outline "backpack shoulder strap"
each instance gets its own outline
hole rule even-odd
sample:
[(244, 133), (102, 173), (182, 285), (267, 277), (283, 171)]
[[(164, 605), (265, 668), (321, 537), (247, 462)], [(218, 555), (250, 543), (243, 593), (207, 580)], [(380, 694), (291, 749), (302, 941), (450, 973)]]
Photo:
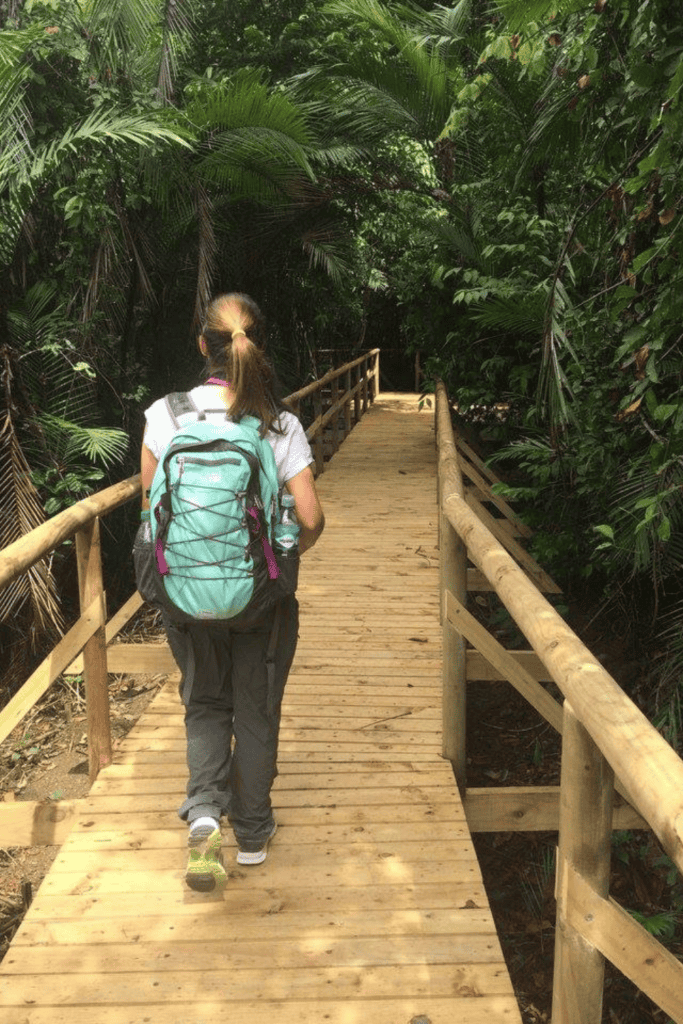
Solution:
[(178, 393), (167, 394), (164, 399), (165, 405), (176, 431), (180, 429), (180, 417), (191, 413), (197, 419), (201, 420), (205, 419), (205, 412), (198, 407), (195, 402), (190, 393)]

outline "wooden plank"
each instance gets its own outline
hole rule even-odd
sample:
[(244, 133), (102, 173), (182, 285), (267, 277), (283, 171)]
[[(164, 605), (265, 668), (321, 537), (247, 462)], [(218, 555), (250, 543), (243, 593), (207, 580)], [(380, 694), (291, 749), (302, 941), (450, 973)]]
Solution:
[[(224, 943), (194, 943), (181, 940), (165, 943), (146, 941), (143, 932), (138, 942), (100, 944), (87, 950), (81, 946), (23, 947), (20, 954), (10, 951), (3, 962), (4, 983), (9, 985), (13, 975), (34, 974), (69, 974), (77, 985), (81, 974), (89, 974), (93, 966), (106, 975), (147, 971), (152, 962), (156, 979), (166, 974), (210, 972), (224, 970), (227, 959), (234, 973), (249, 972), (250, 976), (280, 971), (306, 970), (312, 963), (324, 965), (325, 971), (376, 965), (404, 970), (408, 966), (415, 968), (423, 965), (495, 962), (500, 956), (497, 943), (492, 940), (493, 927), (486, 935), (475, 931), (448, 938), (413, 934), (409, 936), (333, 938), (307, 940), (303, 935), (295, 943), (288, 937), (277, 942), (271, 935), (265, 941), (247, 940), (235, 934), (234, 921), (231, 940)], [(259, 993), (253, 989), (249, 994), (255, 998)]]
[[(308, 792), (293, 790), (279, 790), (277, 796), (277, 807), (315, 806), (319, 808), (330, 807), (335, 808), (380, 805), (385, 808), (393, 804), (404, 806), (414, 803), (419, 806), (426, 802), (433, 801), (446, 803), (453, 796), (446, 787), (421, 786), (417, 782), (392, 789), (373, 787), (361, 792), (356, 789), (321, 789), (316, 792), (314, 800)], [(99, 813), (134, 814), (142, 810), (169, 809), (180, 804), (185, 794), (180, 788), (176, 795), (179, 799), (174, 800), (174, 794), (145, 794), (122, 796), (105, 796), (95, 795), (84, 798), (82, 802), (82, 813), (87, 814), (94, 810)]]
[[(97, 1007), (96, 1024), (150, 1024), (209, 1024), (232, 1024), (238, 1011), (241, 1018), (290, 1024), (348, 1024), (372, 1010), (372, 1024), (396, 1024), (397, 1020), (418, 1023), (426, 1018), (432, 1024), (453, 1024), (454, 1015), (459, 1024), (514, 1024), (521, 1020), (515, 997), (498, 980), (499, 994), (480, 993), (489, 973), (495, 976), (495, 966), (483, 965), (450, 967), (428, 966), (418, 969), (412, 965), (402, 970), (392, 967), (328, 969), (321, 968), (284, 972), (292, 986), (291, 991), (269, 979), (260, 994), (253, 972), (186, 972), (176, 978), (166, 973), (152, 991), (141, 974), (118, 974), (109, 986), (97, 981), (98, 975), (80, 975), (78, 990), (81, 1001)], [(3, 1024), (88, 1024), (82, 1005), (66, 1004), (56, 996), (58, 984), (50, 977), (39, 1002), (48, 1006), (38, 1007), (30, 986), (18, 978), (13, 984), (20, 1006), (3, 1012)], [(127, 1006), (123, 1018), (119, 1002)], [(32, 1004), (27, 1018), (26, 1001)], [(359, 1008), (350, 1010), (352, 999)], [(338, 1001), (330, 1002), (331, 992)]]
[(683, 964), (613, 900), (598, 895), (567, 860), (563, 860), (558, 878), (558, 889), (565, 894), (568, 919), (571, 926), (661, 1008), (677, 1024), (683, 1024)]
[(474, 466), (464, 459), (459, 462), (462, 473), (470, 479), (482, 493), (485, 501), (493, 503), (517, 532), (524, 537), (529, 538), (533, 535), (533, 531), (522, 521), (518, 517), (508, 503), (499, 495), (493, 492), (490, 485), (477, 470)]
[(181, 922), (195, 915), (211, 915), (213, 910), (225, 916), (227, 901), (231, 915), (242, 920), (251, 915), (263, 923), (273, 917), (278, 923), (286, 913), (309, 914), (366, 913), (370, 914), (409, 911), (429, 914), (439, 910), (469, 910), (475, 913), (487, 909), (487, 900), (482, 880), (468, 879), (449, 884), (447, 889), (442, 885), (409, 882), (370, 887), (348, 887), (343, 890), (333, 886), (292, 886), (281, 884), (259, 888), (246, 888), (234, 884), (214, 899), (184, 889), (176, 882), (166, 891), (149, 893), (145, 900), (132, 905), (119, 894), (99, 894), (75, 893), (64, 895), (49, 895), (43, 892), (29, 909), (21, 928), (34, 924), (42, 928), (57, 920), (76, 922), (116, 920), (130, 916), (132, 908), (140, 920), (150, 920), (150, 927), (155, 927), (164, 919)]
[[(282, 909), (272, 927), (279, 941), (304, 939), (306, 943), (353, 938), (383, 937), (397, 931), (401, 936), (442, 937), (452, 934), (492, 934), (495, 929), (490, 911), (469, 909), (405, 910), (382, 909), (350, 912), (332, 908), (328, 913)], [(153, 932), (155, 941), (192, 943), (205, 941), (207, 927), (211, 927), (212, 941), (233, 944), (235, 940), (235, 923), (218, 901), (198, 905), (194, 914), (185, 916), (180, 929), (175, 918), (160, 917), (149, 927), (142, 924), (140, 915), (124, 916), (109, 921), (101, 919), (33, 921), (23, 923), (12, 943), (16, 946), (80, 946), (102, 943), (125, 943), (142, 930)], [(240, 919), (240, 940), (264, 940), (265, 927), (262, 914), (241, 914)]]
[(478, 468), (482, 474), (488, 478), (492, 483), (501, 482), (500, 478), (496, 474), (478, 455), (456, 430), (454, 433), (454, 441), (462, 457), (463, 456)]
[[(468, 788), (464, 798), (464, 806), (469, 828), (473, 832), (536, 831), (559, 831), (560, 797), (559, 785), (538, 787), (498, 787)], [(616, 796), (613, 811), (613, 830), (633, 829), (649, 829), (647, 822), (629, 805)]]
[[(450, 769), (416, 772), (386, 771), (386, 765), (383, 770), (366, 772), (346, 772), (305, 774), (297, 773), (279, 775), (274, 784), (274, 793), (292, 789), (316, 792), (321, 789), (339, 787), (353, 787), (384, 788), (388, 791), (408, 785), (453, 787), (453, 775)], [(167, 773), (148, 776), (141, 772), (120, 774), (108, 770), (107, 779), (99, 779), (91, 789), (90, 796), (107, 795), (127, 795), (143, 793), (185, 793), (186, 773), (175, 778)]]
[[(316, 735), (312, 738), (286, 738), (281, 741), (280, 758), (283, 764), (293, 761), (309, 761), (315, 764), (321, 764), (327, 760), (333, 760), (328, 753), (331, 742), (338, 747), (340, 759), (352, 766), (357, 761), (364, 761), (374, 756), (378, 748), (377, 740), (371, 740), (341, 743), (329, 738), (329, 734), (324, 734), (320, 737)], [(130, 745), (123, 751), (122, 761), (128, 756), (133, 763), (146, 758), (153, 759), (162, 754), (170, 746), (174, 744), (173, 752), (177, 764), (179, 754), (183, 757), (186, 749), (185, 743), (177, 743), (173, 741), (159, 742), (151, 741), (137, 745), (134, 740), (129, 740)], [(421, 744), (418, 752), (410, 755), (412, 760), (433, 761), (440, 756), (440, 743), (436, 742)], [(390, 753), (388, 761), (397, 760), (405, 750), (406, 744), (402, 742), (382, 742), (379, 747), (379, 754)]]
[[(165, 1004), (148, 999), (143, 1007), (133, 1005), (126, 1009), (125, 1024), (178, 1024), (179, 1020), (184, 1024), (234, 1024), (235, 1016), (253, 1021), (275, 1021), (284, 1024), (350, 1024), (349, 999), (334, 1000), (322, 999), (299, 1001), (239, 1000), (229, 1004), (204, 997), (198, 1004)], [(443, 998), (421, 995), (411, 998), (371, 999), (372, 1024), (394, 1024), (398, 1021), (428, 1021), (432, 1024), (453, 1024), (453, 1012), (460, 1012), (462, 1024), (511, 1024), (519, 1019), (515, 1009), (514, 997), (505, 994), (478, 997), (475, 1004), (467, 995), (462, 999), (457, 996)], [(79, 1006), (52, 1006), (45, 1008), (31, 1008), (30, 1024), (93, 1024), (91, 1012)], [(485, 964), (479, 970), (471, 969), (467, 975), (458, 967), (456, 982), (463, 990), (475, 991)], [(119, 1007), (98, 1006), (96, 1024), (123, 1024)], [(27, 1024), (26, 1009), (9, 1009), (4, 1024)], [(195, 1005), (201, 1005), (201, 1017), (196, 1016)]]
[[(174, 826), (166, 828), (155, 827), (146, 830), (135, 822), (135, 827), (114, 829), (103, 817), (100, 822), (111, 827), (74, 831), (69, 838), (69, 851), (106, 850), (186, 849), (187, 826), (178, 820)], [(344, 846), (354, 842), (395, 843), (406, 837), (405, 822), (369, 822), (362, 826), (350, 823), (326, 826), (323, 830), (314, 825), (285, 826), (281, 823), (278, 832), (278, 843), (286, 842), (288, 846), (300, 845), (305, 846), (318, 842)], [(469, 831), (464, 822), (445, 821), (439, 822), (415, 821), (410, 823), (411, 842), (454, 842), (469, 839)], [(223, 848), (228, 849), (236, 846), (230, 829), (223, 828)]]
[[(134, 674), (167, 673), (177, 671), (177, 666), (166, 644), (139, 643), (135, 644), (115, 644), (107, 649), (107, 664), (109, 673)], [(322, 650), (316, 657), (309, 648), (296, 657), (293, 674), (306, 674), (336, 670), (334, 674), (348, 676), (351, 658), (356, 662), (353, 670), (358, 671), (358, 656), (340, 657), (322, 657)], [(404, 675), (412, 673), (415, 663), (414, 659), (409, 659), (410, 649), (397, 652), (394, 657), (378, 651), (373, 658), (364, 661), (360, 671), (371, 670), (376, 673), (381, 669), (399, 672)], [(425, 656), (424, 652), (420, 652), (420, 667), (431, 670), (439, 677), (441, 665), (439, 658)]]
[(562, 708), (536, 681), (515, 658), (509, 657), (507, 652), (449, 591), (446, 595), (446, 610), (448, 617), (454, 625), (495, 667), (558, 732), (562, 731)]
[[(498, 681), (508, 679), (486, 657), (481, 651), (467, 649), (467, 680), (486, 681)], [(552, 677), (540, 658), (532, 651), (517, 651), (505, 650), (506, 657), (513, 660), (524, 670), (525, 674), (537, 682), (550, 682)]]
[(468, 568), (467, 573), (467, 590), (472, 593), (483, 592), (493, 592), (494, 588), (487, 578), (479, 570), (472, 568)]
[[(354, 733), (372, 732), (377, 730), (399, 732), (416, 730), (428, 733), (430, 738), (440, 730), (440, 717), (437, 709), (428, 707), (413, 711), (409, 711), (395, 714), (387, 708), (379, 710), (376, 716), (366, 717), (354, 716)], [(348, 723), (348, 711), (341, 707), (335, 716), (335, 708), (327, 707), (322, 709), (314, 709), (316, 713), (308, 715), (302, 712), (291, 715), (285, 711), (282, 716), (281, 728), (284, 733), (288, 728), (301, 729), (333, 730)], [(145, 740), (149, 738), (156, 739), (183, 740), (186, 734), (182, 722), (170, 727), (145, 722), (136, 733), (136, 737)]]
[[(55, 895), (82, 894), (147, 894), (153, 892), (165, 892), (184, 887), (185, 858), (181, 867), (161, 872), (151, 871), (126, 871), (100, 873), (80, 872), (50, 872), (43, 882), (41, 888), (45, 894)], [(349, 887), (382, 886), (390, 883), (400, 877), (409, 878), (412, 872), (408, 866), (396, 872), (393, 864), (381, 863), (360, 864), (336, 860), (315, 871), (306, 864), (294, 865), (288, 868), (288, 884), (295, 888), (310, 884), (328, 885), (342, 891), (337, 894), (337, 899), (343, 899), (343, 890)], [(412, 870), (418, 870), (423, 883), (439, 883), (445, 886), (470, 878), (475, 879), (479, 877), (475, 859), (470, 857), (467, 861), (439, 862), (429, 861), (421, 862)], [(241, 886), (258, 888), (270, 882), (264, 882), (264, 866), (243, 871), (231, 867), (231, 878), (239, 876)], [(274, 859), (274, 851), (268, 858), (269, 863)]]
[[(397, 752), (382, 745), (382, 749), (378, 749), (377, 744), (372, 744), (365, 755), (356, 748), (332, 749), (322, 744), (318, 749), (304, 749), (301, 745), (289, 744), (286, 749), (279, 748), (278, 762), (287, 767), (287, 771), (310, 771), (319, 768), (344, 765), (347, 771), (357, 765), (361, 767), (371, 759), (375, 763), (397, 764), (414, 768), (435, 762), (433, 752), (428, 748), (412, 749), (407, 757), (404, 749), (401, 753), (405, 756), (397, 761)], [(133, 749), (129, 751), (117, 752), (116, 763), (135, 766), (157, 763), (170, 766), (175, 765), (185, 769), (186, 757), (184, 744), (177, 744), (175, 750), (164, 750), (150, 751)]]
[[(354, 723), (358, 731), (372, 730), (386, 723), (393, 723), (397, 730), (412, 728), (425, 731), (439, 730), (440, 724), (440, 713), (438, 707), (429, 704), (419, 707), (394, 709), (389, 706), (363, 709), (367, 714), (360, 718), (360, 704), (354, 715)], [(283, 709), (282, 725), (313, 729), (327, 729), (347, 725), (349, 713), (347, 705), (339, 705), (331, 702), (324, 707), (297, 705)], [(136, 738), (180, 740), (185, 739), (185, 730), (182, 717), (177, 715), (170, 719), (157, 715), (149, 715), (135, 733)]]
[[(386, 843), (356, 841), (345, 847), (319, 843), (287, 845), (287, 832), (283, 829), (269, 849), (270, 872), (309, 869), (312, 877), (323, 871), (327, 877), (329, 859), (335, 859), (335, 866), (345, 873), (349, 864), (354, 868), (378, 866), (390, 876), (411, 866), (422, 870), (424, 864), (433, 860), (433, 843), (405, 839), (395, 834), (394, 840)], [(153, 872), (172, 872), (184, 869), (187, 857), (187, 847), (180, 846), (172, 849), (148, 849), (91, 851), (76, 851), (69, 847), (57, 855), (52, 870), (55, 874), (79, 872), (97, 874), (112, 871), (138, 875)], [(449, 841), (441, 855), (441, 865), (457, 865), (464, 870), (473, 863), (473, 846), (469, 839)]]
[[(107, 623), (105, 629), (105, 635), (107, 646), (117, 636), (120, 631), (136, 613), (145, 602), (137, 589), (113, 617)], [(77, 675), (83, 673), (83, 660), (80, 656), (64, 670), (64, 675)], [(115, 671), (110, 666), (107, 670), (111, 673)]]
[[(333, 806), (285, 806), (278, 800), (274, 802), (274, 810), (279, 826), (284, 827), (343, 825), (352, 824), (358, 827), (392, 822), (408, 825), (424, 822), (448, 822), (458, 825), (465, 825), (463, 806), (449, 798), (436, 799), (407, 805), (403, 803), (379, 804), (368, 806), (351, 805)], [(89, 802), (85, 798), (80, 804), (78, 816), (74, 825), (74, 832), (92, 832), (114, 828), (122, 828), (129, 817), (127, 810), (116, 811), (102, 805), (101, 801)], [(151, 809), (139, 808), (135, 810), (135, 821), (138, 828), (147, 826), (151, 829), (181, 827), (175, 805), (162, 807), (155, 801)]]
[(22, 847), (52, 845), (60, 845), (65, 841), (71, 830), (78, 812), (78, 801), (39, 802), (33, 801), (18, 801), (9, 803), (0, 803), (0, 847)]
[[(433, 760), (435, 755), (440, 756), (440, 741), (438, 735), (431, 739), (429, 735), (401, 736), (398, 741), (395, 734), (368, 733), (356, 734), (339, 730), (316, 731), (302, 729), (289, 731), (280, 738), (279, 757), (290, 755), (300, 758), (309, 757), (319, 761), (315, 754), (328, 753), (332, 744), (347, 762), (357, 758), (363, 760), (369, 755), (373, 756), (378, 751), (390, 753), (392, 759), (401, 759), (410, 748), (410, 758), (419, 757), (426, 760)], [(138, 740), (133, 732), (121, 742), (119, 748), (122, 754), (159, 753), (167, 751), (184, 753), (186, 746), (185, 741)], [(411, 743), (421, 745), (417, 753)]]
[[(378, 687), (365, 684), (359, 694), (357, 687), (311, 682), (306, 683), (298, 681), (288, 683), (285, 695), (285, 705), (293, 713), (301, 707), (308, 713), (312, 710), (310, 701), (316, 697), (327, 706), (332, 705), (337, 708), (360, 707), (373, 706), (374, 712), (384, 707), (397, 708), (400, 714), (410, 710), (433, 707), (440, 703), (439, 685), (415, 687)], [(156, 702), (146, 712), (145, 721), (167, 718), (171, 721), (183, 720), (183, 710), (179, 698), (163, 703)]]

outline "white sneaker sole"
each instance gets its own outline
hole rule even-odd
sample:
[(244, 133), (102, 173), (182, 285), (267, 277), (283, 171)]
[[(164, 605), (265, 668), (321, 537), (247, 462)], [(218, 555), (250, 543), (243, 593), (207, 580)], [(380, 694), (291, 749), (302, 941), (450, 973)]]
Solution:
[(246, 866), (252, 866), (260, 864), (266, 860), (268, 847), (270, 842), (277, 831), (277, 825), (274, 826), (262, 849), (258, 851), (238, 851), (236, 858), (238, 864)]

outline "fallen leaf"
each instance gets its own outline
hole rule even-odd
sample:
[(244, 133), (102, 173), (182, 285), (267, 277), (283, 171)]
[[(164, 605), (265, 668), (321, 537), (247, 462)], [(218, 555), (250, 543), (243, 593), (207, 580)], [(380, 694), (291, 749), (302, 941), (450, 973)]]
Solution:
[(659, 220), (660, 224), (664, 225), (668, 225), (674, 218), (676, 214), (676, 208), (670, 207), (663, 211), (659, 216)]
[(645, 343), (635, 354), (634, 358), (636, 369), (636, 378), (641, 381), (645, 376), (645, 367), (650, 353), (649, 344)]
[(643, 398), (639, 398), (628, 407), (617, 414), (616, 419), (620, 421), (624, 420), (627, 416), (631, 415), (637, 411), (641, 404)]

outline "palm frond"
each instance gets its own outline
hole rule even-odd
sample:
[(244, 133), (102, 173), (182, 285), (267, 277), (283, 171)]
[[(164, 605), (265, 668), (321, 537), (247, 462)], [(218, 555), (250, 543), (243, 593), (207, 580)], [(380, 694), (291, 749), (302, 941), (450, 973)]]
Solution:
[[(6, 547), (43, 523), (45, 516), (30, 476), (30, 470), (17, 437), (12, 418), (8, 411), (0, 430), (0, 547)], [(25, 603), (30, 602), (36, 627), (41, 632), (63, 632), (63, 621), (57, 598), (54, 580), (46, 560), (42, 560), (0, 592), (0, 621), (8, 622), (15, 618)], [(8, 352), (4, 355), (3, 376), (6, 390), (11, 389), (12, 372)]]
[(451, 6), (437, 5), (434, 11), (430, 12), (431, 18), (436, 25), (440, 27), (444, 34), (455, 39), (462, 35), (469, 25), (472, 15), (472, 0), (460, 0)]
[(256, 127), (273, 130), (289, 136), (303, 147), (310, 144), (311, 137), (306, 118), (299, 105), (285, 92), (270, 90), (264, 82), (261, 71), (244, 69), (233, 76), (230, 81), (222, 82), (205, 89), (195, 97), (187, 107), (186, 112), (189, 123), (201, 130), (229, 130)]
[(406, 24), (404, 19), (377, 0), (335, 0), (325, 7), (331, 13), (353, 18), (367, 23), (380, 34), (388, 45), (395, 47), (398, 53), (397, 59), (387, 60), (384, 54), (373, 59), (365, 52), (351, 58), (346, 64), (335, 67), (334, 74), (357, 91), (361, 82), (371, 89), (368, 95), (372, 102), (382, 97), (386, 105), (389, 96), (394, 100), (393, 120), (403, 111), (402, 130), (412, 123), (414, 136), (426, 139), (435, 139), (448, 119), (452, 100), (449, 66), (440, 47), (420, 38), (413, 27)]
[(517, 334), (527, 335), (537, 338), (541, 335), (545, 310), (545, 297), (538, 293), (530, 295), (520, 286), (519, 293), (513, 298), (494, 297), (490, 299), (478, 309), (474, 307), (473, 319), (483, 326)]
[(349, 255), (339, 243), (338, 232), (334, 226), (326, 228), (320, 225), (303, 234), (302, 243), (304, 251), (309, 257), (312, 267), (323, 269), (333, 282), (339, 284), (348, 275), (350, 266)]
[(150, 49), (150, 39), (160, 39), (160, 0), (90, 0), (84, 21), (85, 34), (93, 61), (105, 78), (117, 73), (126, 75), (130, 74), (130, 63), (136, 60), (139, 55)]
[(65, 460), (82, 457), (107, 467), (123, 458), (128, 448), (129, 440), (127, 433), (117, 428), (87, 427), (64, 418), (42, 412), (37, 419), (49, 443), (59, 450), (63, 450)]
[(199, 147), (200, 159), (195, 167), (199, 180), (228, 189), (235, 200), (242, 198), (258, 202), (271, 202), (288, 193), (288, 187), (303, 174), (312, 179), (313, 172), (307, 155), (298, 144), (286, 135), (264, 128), (234, 129), (214, 137), (210, 143)]
[(441, 243), (445, 247), (456, 255), (458, 262), (473, 267), (483, 268), (484, 262), (478, 236), (476, 220), (471, 215), (471, 211), (454, 211), (452, 218), (447, 221), (441, 218), (434, 221), (431, 226), (432, 233)]
[(109, 146), (118, 143), (129, 143), (143, 147), (170, 143), (189, 148), (187, 140), (181, 136), (176, 128), (167, 127), (160, 117), (149, 113), (129, 114), (109, 109), (97, 109), (78, 125), (66, 130), (62, 136), (44, 147), (36, 148), (30, 161), (17, 164), (22, 148), (18, 142), (0, 155), (0, 188), (10, 183), (15, 186), (34, 183), (55, 167), (64, 157), (77, 155), (86, 145)]
[(159, 52), (159, 62), (157, 78), (157, 93), (166, 103), (170, 103), (173, 95), (174, 82), (177, 74), (179, 52), (192, 36), (193, 22), (197, 8), (196, 0), (165, 0), (162, 22), (162, 36)]

